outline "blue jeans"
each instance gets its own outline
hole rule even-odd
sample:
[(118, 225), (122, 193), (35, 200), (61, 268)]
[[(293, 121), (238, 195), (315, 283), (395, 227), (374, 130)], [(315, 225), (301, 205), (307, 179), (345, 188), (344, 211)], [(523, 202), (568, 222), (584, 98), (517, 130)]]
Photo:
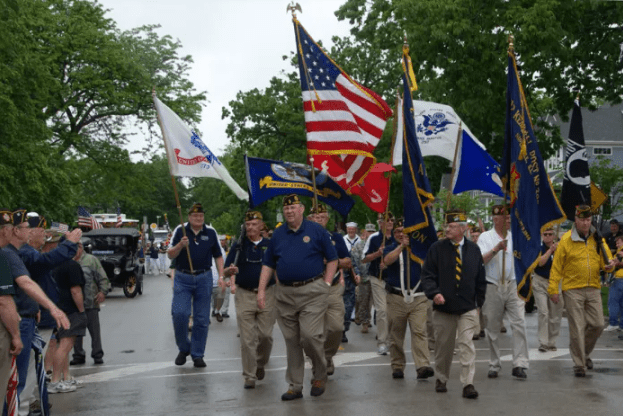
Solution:
[(619, 315), (623, 314), (623, 278), (615, 278), (610, 286), (609, 291), (608, 307), (609, 313), (609, 325), (615, 326), (619, 325), (623, 329), (623, 319), (619, 320)]
[[(16, 363), (18, 375), (17, 397), (19, 397), (25, 386), (28, 372), (29, 361), (31, 352), (32, 341), (34, 337), (36, 326), (35, 318), (24, 318), (22, 317), (19, 325), (20, 335), (23, 345), (23, 349), (16, 359)], [(3, 410), (3, 415), (7, 415), (6, 401)]]
[[(172, 304), (172, 316), (176, 343), (180, 352), (189, 353), (193, 359), (203, 357), (206, 345), (208, 333), (210, 305), (213, 281), (211, 270), (196, 276), (183, 273), (178, 270), (175, 273)], [(188, 327), (191, 310), (193, 315), (193, 326), (190, 341), (188, 337)]]

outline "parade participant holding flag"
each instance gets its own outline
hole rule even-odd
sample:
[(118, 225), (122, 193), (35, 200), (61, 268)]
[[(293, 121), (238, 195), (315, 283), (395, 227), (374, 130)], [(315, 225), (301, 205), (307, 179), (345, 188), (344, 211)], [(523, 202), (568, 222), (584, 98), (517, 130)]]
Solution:
[(478, 309), (484, 305), (487, 284), (482, 256), (478, 246), (464, 237), (467, 226), (465, 212), (451, 209), (446, 215), (446, 238), (433, 244), (429, 250), (422, 271), (422, 284), (427, 297), (434, 301), (433, 322), (435, 333), (435, 363), (437, 376), (436, 391), (442, 393), (447, 391), (446, 383), (449, 379), (455, 344), (458, 344), (458, 358), (461, 364), (460, 380), (463, 386), (463, 397), (473, 399), (479, 396), (473, 385), (476, 354), (472, 338), (478, 326)]
[[(177, 228), (172, 239), (171, 247), (168, 251), (169, 258), (176, 260), (176, 268), (173, 286), (172, 313), (175, 337), (179, 352), (175, 361), (175, 365), (184, 365), (189, 354), (192, 358), (194, 366), (199, 368), (207, 367), (203, 359), (208, 335), (210, 304), (213, 280), (211, 268), (213, 257), (217, 266), (220, 286), (224, 286), (223, 277), (223, 259), (216, 231), (212, 228), (206, 226), (204, 220), (204, 211), (201, 203), (195, 203), (188, 212), (188, 222), (183, 233), (182, 227)], [(191, 310), (193, 315), (192, 339), (188, 340), (188, 327)]]
[(409, 247), (409, 236), (403, 233), (404, 225), (404, 219), (398, 219), (394, 231), (394, 242), (384, 249), (384, 262), (387, 267), (385, 275), (389, 341), (389, 350), (391, 358), (392, 377), (396, 379), (403, 379), (406, 362), (404, 347), (404, 339), (408, 323), (411, 337), (411, 350), (417, 372), (417, 379), (425, 379), (433, 376), (434, 372), (430, 365), (426, 326), (428, 302), (422, 288), (419, 275), (411, 272), (411, 263)]

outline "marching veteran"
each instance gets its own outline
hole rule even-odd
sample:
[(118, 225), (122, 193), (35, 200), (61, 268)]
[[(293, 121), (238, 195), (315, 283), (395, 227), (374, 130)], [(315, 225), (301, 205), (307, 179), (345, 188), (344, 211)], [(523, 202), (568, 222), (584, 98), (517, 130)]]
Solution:
[(272, 335), (276, 317), (275, 313), (274, 278), (270, 278), (265, 291), (265, 309), (258, 309), (257, 296), (263, 256), (269, 244), (269, 240), (261, 236), (261, 230), (264, 226), (263, 217), (259, 211), (247, 211), (245, 215), (245, 236), (239, 241), (234, 242), (226, 258), (224, 274), (225, 278), (232, 277), (231, 284), (232, 291), (235, 295), (235, 305), (241, 345), (241, 356), (245, 389), (255, 388), (256, 380), (262, 380), (265, 376), (264, 368), (269, 360), (273, 344), (273, 339)]
[(428, 305), (428, 301), (421, 287), (420, 275), (414, 272), (410, 264), (416, 260), (409, 259), (409, 236), (403, 233), (404, 227), (404, 220), (400, 218), (395, 222), (394, 237), (394, 242), (385, 248), (383, 261), (387, 267), (385, 274), (389, 343), (389, 351), (391, 359), (392, 377), (396, 379), (403, 379), (406, 362), (404, 347), (404, 340), (408, 324), (411, 337), (411, 350), (417, 372), (417, 379), (425, 379), (434, 375), (434, 371), (430, 366), (426, 324)]
[(489, 378), (496, 378), (501, 368), (499, 338), (505, 313), (509, 320), (512, 332), (513, 358), (512, 376), (522, 379), (527, 378), (526, 370), (529, 366), (529, 360), (525, 319), (525, 302), (520, 299), (517, 293), (517, 286), (515, 278), (512, 239), (512, 235), (510, 231), (510, 217), (507, 206), (502, 205), (492, 206), (493, 228), (481, 234), (477, 243), (481, 251), (485, 267), (487, 283), (486, 300), (482, 308), (486, 321), (487, 337), (490, 349)]
[[(214, 229), (205, 225), (204, 212), (201, 203), (195, 203), (189, 211), (184, 234), (181, 226), (177, 227), (173, 235), (171, 247), (168, 251), (169, 259), (175, 259), (176, 268), (173, 285), (172, 314), (175, 337), (179, 352), (175, 361), (175, 365), (185, 365), (187, 355), (191, 355), (195, 367), (207, 367), (203, 359), (208, 335), (210, 304), (213, 281), (211, 266), (214, 257), (219, 276), (219, 285), (223, 287), (223, 259), (217, 233)], [(193, 325), (191, 340), (188, 339), (188, 326), (192, 309)], [(189, 260), (188, 251), (192, 260), (192, 268)]]
[(616, 262), (611, 259), (610, 253), (604, 239), (600, 238), (591, 224), (592, 215), (590, 206), (580, 205), (576, 207), (574, 224), (571, 229), (563, 235), (555, 253), (550, 275), (548, 290), (550, 297), (554, 303), (559, 303), (559, 284), (562, 280), (562, 292), (569, 325), (570, 339), (570, 352), (574, 365), (574, 373), (576, 377), (584, 377), (586, 369), (593, 369), (593, 363), (589, 356), (604, 328), (604, 320), (601, 293), (600, 270), (612, 271)]
[(263, 310), (266, 306), (267, 294), (266, 286), (276, 270), (278, 282), (275, 292), (278, 322), (286, 343), (287, 359), (286, 380), (289, 385), (288, 391), (281, 396), (282, 400), (291, 400), (302, 398), (302, 393), (305, 361), (303, 351), (310, 357), (314, 371), (311, 392), (311, 396), (318, 396), (324, 393), (327, 376), (327, 369), (324, 350), (324, 319), (331, 282), (337, 270), (338, 260), (337, 253), (326, 230), (319, 225), (303, 218), (304, 206), (297, 195), (291, 194), (283, 198), (283, 212), (286, 223), (275, 230), (264, 257), (257, 297), (258, 307)]
[(467, 228), (466, 215), (461, 211), (451, 211), (446, 214), (446, 239), (435, 242), (429, 249), (422, 271), (422, 284), (427, 297), (433, 300), (433, 321), (435, 337), (435, 364), (437, 376), (436, 385), (436, 392), (447, 392), (446, 384), (449, 378), (455, 344), (458, 343), (458, 357), (461, 364), (460, 380), (463, 386), (463, 397), (473, 399), (477, 398), (478, 394), (473, 385), (476, 355), (473, 340), (473, 336), (478, 327), (478, 309), (484, 304), (487, 284), (482, 256), (477, 244), (463, 237)]
[[(333, 375), (335, 370), (333, 362), (333, 358), (339, 349), (340, 343), (343, 340), (344, 328), (345, 304), (344, 299), (345, 283), (344, 272), (351, 268), (352, 264), (349, 252), (343, 237), (340, 233), (336, 232), (331, 233), (327, 231), (329, 233), (331, 241), (336, 250), (338, 257), (338, 270), (333, 278), (328, 298), (324, 324), (325, 328), (325, 357), (327, 364), (327, 375)], [(317, 209), (310, 210), (312, 220), (326, 229), (329, 219), (327, 209), (324, 204), (318, 203)]]

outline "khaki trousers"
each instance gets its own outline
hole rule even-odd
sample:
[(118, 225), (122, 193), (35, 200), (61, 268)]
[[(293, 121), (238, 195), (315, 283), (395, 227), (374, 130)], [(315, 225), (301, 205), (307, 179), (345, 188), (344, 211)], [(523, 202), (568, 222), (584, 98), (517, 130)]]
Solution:
[(549, 280), (536, 274), (533, 274), (532, 281), (532, 288), (538, 315), (538, 336), (539, 346), (551, 347), (555, 347), (556, 341), (559, 335), (564, 304), (562, 297), (559, 297), (558, 305), (551, 301), (548, 291)]
[(324, 322), (329, 288), (322, 278), (307, 285), (299, 287), (294, 287), (277, 284), (275, 293), (277, 312), (278, 310), (277, 320), (286, 344), (287, 359), (286, 380), (289, 385), (289, 389), (295, 392), (302, 392), (305, 360), (304, 353), (310, 357), (314, 371), (313, 380), (327, 380), (326, 361), (324, 351)]
[(428, 342), (428, 346), (429, 350), (434, 350), (435, 344), (434, 330), (433, 319), (433, 301), (429, 299), (428, 303), (427, 314), (427, 323), (426, 321), (427, 328)]
[(11, 362), (13, 357), (10, 353), (11, 345), (11, 337), (4, 324), (0, 323), (0, 393), (2, 398), (5, 398), (9, 380), (11, 373)]
[(387, 310), (386, 299), (387, 293), (385, 289), (385, 283), (376, 277), (370, 276), (369, 278), (372, 290), (372, 300), (376, 313), (377, 339), (377, 346), (386, 346), (388, 333), (386, 308)]
[(324, 325), (325, 341), (324, 345), (325, 357), (328, 363), (338, 351), (341, 341), (344, 328), (345, 305), (343, 300), (344, 286), (339, 283), (330, 287), (327, 302), (327, 309), (325, 315)]
[(500, 286), (493, 284), (487, 284), (485, 303), (484, 304), (482, 310), (486, 318), (486, 331), (490, 349), (490, 370), (496, 371), (500, 371), (501, 367), (499, 344), (498, 340), (503, 322), (505, 312), (509, 319), (512, 332), (513, 344), (513, 367), (529, 368), (529, 362), (525, 318), (525, 302), (520, 299), (517, 294), (517, 284), (513, 281)]
[(461, 369), (460, 380), (463, 386), (473, 383), (475, 371), (475, 364), (476, 352), (472, 338), (478, 326), (478, 313), (476, 309), (459, 315), (450, 314), (438, 311), (433, 311), (433, 323), (435, 331), (435, 373), (438, 379), (445, 384), (448, 381), (454, 352), (455, 340), (458, 345), (458, 357), (461, 364)]
[(576, 368), (584, 368), (588, 358), (604, 328), (604, 319), (601, 292), (598, 288), (590, 287), (567, 290), (562, 292), (567, 312), (570, 336), (570, 354)]
[(411, 350), (416, 369), (430, 366), (426, 321), (427, 321), (428, 299), (424, 296), (418, 296), (410, 303), (405, 303), (403, 295), (387, 294), (387, 307), (389, 340), (389, 350), (391, 358), (391, 364), (392, 370), (400, 369), (404, 370), (406, 363), (406, 359), (404, 349), (404, 340), (408, 323), (411, 336)]
[(256, 374), (257, 368), (263, 368), (269, 360), (273, 344), (273, 340), (272, 333), (276, 318), (275, 301), (275, 287), (271, 286), (266, 289), (265, 308), (260, 310), (257, 305), (257, 295), (255, 292), (246, 290), (238, 287), (235, 294), (234, 300), (237, 318), (237, 322), (240, 335), (241, 358), (243, 371), (243, 377), (247, 380), (257, 380)]

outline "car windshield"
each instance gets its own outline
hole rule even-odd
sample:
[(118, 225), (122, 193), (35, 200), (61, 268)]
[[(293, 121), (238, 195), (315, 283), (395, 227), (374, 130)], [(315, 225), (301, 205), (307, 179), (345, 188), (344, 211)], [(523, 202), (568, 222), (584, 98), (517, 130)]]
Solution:
[(99, 236), (95, 237), (91, 237), (92, 241), (92, 253), (95, 255), (101, 255), (122, 254), (126, 252), (127, 248), (127, 236)]

